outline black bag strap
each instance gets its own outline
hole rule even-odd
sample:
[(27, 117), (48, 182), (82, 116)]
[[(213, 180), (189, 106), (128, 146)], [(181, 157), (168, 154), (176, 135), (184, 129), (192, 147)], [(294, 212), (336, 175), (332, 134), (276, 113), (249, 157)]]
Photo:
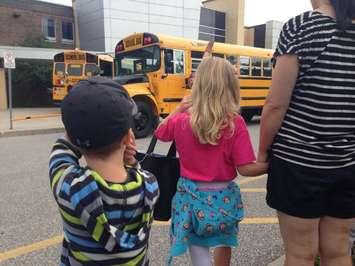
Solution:
[(157, 143), (157, 139), (155, 135), (154, 134), (150, 142), (148, 149), (146, 153), (149, 154), (153, 152), (155, 148)]
[(176, 146), (175, 142), (172, 142), (171, 146), (170, 147), (168, 152), (167, 157), (171, 158), (175, 158), (176, 156)]
[[(146, 153), (149, 154), (153, 153), (157, 143), (157, 139), (155, 135), (153, 135)], [(176, 147), (175, 142), (173, 142), (170, 147), (168, 152), (167, 157), (171, 157), (172, 158), (176, 157)]]

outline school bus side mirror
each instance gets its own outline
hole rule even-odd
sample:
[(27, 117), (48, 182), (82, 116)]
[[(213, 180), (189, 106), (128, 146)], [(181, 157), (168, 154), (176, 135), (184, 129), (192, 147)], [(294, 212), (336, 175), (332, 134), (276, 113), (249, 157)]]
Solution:
[(185, 78), (185, 88), (187, 89), (191, 89), (192, 86), (192, 82), (190, 82), (190, 78)]

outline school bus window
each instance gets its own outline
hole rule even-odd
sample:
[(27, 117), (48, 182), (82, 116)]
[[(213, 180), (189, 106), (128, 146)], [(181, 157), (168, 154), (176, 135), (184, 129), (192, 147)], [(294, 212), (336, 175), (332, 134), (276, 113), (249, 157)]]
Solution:
[(184, 51), (180, 50), (165, 49), (165, 72), (168, 74), (183, 74), (185, 73), (184, 62)]
[(212, 54), (214, 57), (225, 58), (225, 55), (224, 54), (214, 53)]
[(117, 55), (115, 62), (115, 71), (117, 76), (128, 75), (140, 73), (145, 73), (155, 71), (159, 69), (160, 65), (160, 50), (158, 46), (148, 46), (150, 47), (145, 47), (131, 51), (121, 53)]
[(184, 68), (184, 51), (174, 50), (174, 73), (177, 74), (183, 74), (185, 73)]
[(261, 62), (262, 62), (260, 58), (252, 58), (252, 76), (261, 76)]
[(55, 63), (55, 75), (64, 75), (65, 71), (65, 64), (63, 63)]
[(237, 56), (228, 56), (227, 59), (231, 64), (236, 66), (238, 62), (238, 60)]
[(267, 77), (271, 77), (272, 76), (272, 72), (271, 61), (270, 59), (264, 59), (263, 62), (263, 76)]
[(68, 75), (75, 76), (81, 76), (83, 71), (83, 65), (81, 64), (69, 64), (67, 69)]
[(100, 71), (101, 76), (110, 77), (112, 77), (113, 71), (112, 63), (110, 62), (105, 61), (101, 60), (100, 61)]
[(195, 51), (191, 51), (192, 66), (192, 70), (194, 73), (197, 69), (202, 60), (203, 56), (204, 53), (202, 52)]
[(139, 60), (135, 60), (134, 63), (134, 72), (137, 73), (142, 73), (145, 68), (145, 60), (141, 59)]
[(250, 57), (241, 56), (240, 59), (240, 75), (244, 75), (245, 77), (245, 75), (249, 76), (250, 74)]
[(95, 76), (100, 74), (100, 71), (97, 65), (95, 64), (86, 64), (85, 67), (85, 75), (88, 76)]

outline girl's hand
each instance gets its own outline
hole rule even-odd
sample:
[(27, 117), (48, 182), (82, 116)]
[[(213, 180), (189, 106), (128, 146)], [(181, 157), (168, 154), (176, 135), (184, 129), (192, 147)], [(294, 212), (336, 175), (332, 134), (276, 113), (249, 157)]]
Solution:
[(269, 166), (268, 162), (254, 162), (252, 163), (251, 163), (237, 167), (238, 172), (242, 175), (245, 176), (257, 176), (261, 175), (266, 174)]
[(186, 112), (192, 105), (191, 96), (185, 96), (182, 100), (180, 104), (177, 109), (177, 112), (182, 113)]
[(214, 41), (210, 41), (207, 46), (204, 53), (203, 58), (211, 57), (212, 55), (212, 50), (214, 45)]

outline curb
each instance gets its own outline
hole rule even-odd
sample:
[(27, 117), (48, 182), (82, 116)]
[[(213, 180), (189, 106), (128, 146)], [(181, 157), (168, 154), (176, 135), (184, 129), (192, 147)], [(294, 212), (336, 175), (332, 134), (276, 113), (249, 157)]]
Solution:
[(268, 266), (283, 266), (284, 264), (285, 259), (285, 255), (284, 255), (280, 257), (274, 261), (268, 264)]
[(19, 136), (36, 135), (47, 134), (58, 133), (62, 133), (64, 132), (64, 128), (62, 127), (58, 127), (56, 128), (44, 128), (34, 129), (16, 130), (17, 129), (13, 130), (0, 131), (0, 138), (3, 137), (12, 137)]

